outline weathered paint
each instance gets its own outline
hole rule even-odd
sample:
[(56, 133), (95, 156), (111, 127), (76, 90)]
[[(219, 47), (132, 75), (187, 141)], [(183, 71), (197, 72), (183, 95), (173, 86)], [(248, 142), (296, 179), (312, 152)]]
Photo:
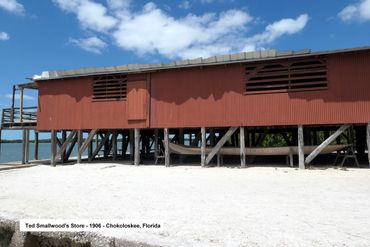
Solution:
[[(355, 53), (334, 54), (327, 56), (328, 64), (328, 90), (300, 92), (245, 95), (244, 64), (237, 64), (166, 70), (151, 73), (150, 78), (147, 82), (147, 91), (141, 91), (140, 95), (147, 94), (147, 106), (139, 105), (142, 99), (135, 101), (135, 107), (140, 110), (140, 119), (145, 112), (146, 116), (145, 120), (128, 121), (126, 101), (92, 102), (91, 98), (92, 90), (92, 77), (83, 77), (74, 79), (56, 80), (39, 82), (39, 105), (38, 130), (63, 129), (128, 128), (159, 128), (251, 126), (307, 125), (357, 123), (370, 123), (370, 71), (367, 67), (370, 63), (370, 54), (368, 50)], [(143, 81), (143, 75), (137, 75), (136, 81)], [(141, 85), (141, 90), (145, 87)]]
[[(37, 129), (43, 130), (80, 129), (100, 129), (104, 128), (108, 129), (125, 128), (145, 128), (149, 127), (149, 116), (144, 120), (138, 120), (128, 121), (126, 105), (128, 103), (124, 100), (118, 101), (92, 102), (92, 77), (84, 77), (82, 78), (39, 82), (39, 97), (38, 118)], [(137, 83), (135, 81), (127, 83)]]

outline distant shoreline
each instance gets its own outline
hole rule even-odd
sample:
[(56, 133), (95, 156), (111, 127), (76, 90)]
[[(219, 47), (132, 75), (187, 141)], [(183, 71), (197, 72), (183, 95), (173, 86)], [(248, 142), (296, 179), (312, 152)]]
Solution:
[[(20, 139), (18, 140), (1, 140), (0, 144), (1, 143), (22, 143), (22, 140)], [(39, 143), (50, 143), (50, 139), (42, 139), (44, 140), (39, 140)], [(34, 143), (35, 142), (34, 140), (30, 140), (30, 143)]]

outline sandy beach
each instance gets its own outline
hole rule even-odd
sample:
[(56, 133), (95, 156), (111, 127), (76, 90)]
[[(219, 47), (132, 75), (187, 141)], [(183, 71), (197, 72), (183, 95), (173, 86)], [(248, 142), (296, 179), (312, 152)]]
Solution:
[(52, 167), (43, 165), (19, 170), (6, 170), (0, 172), (0, 218), (18, 221), (23, 218), (88, 219), (156, 219), (163, 222), (163, 229), (157, 231), (99, 232), (103, 235), (160, 246), (370, 246), (370, 169), (348, 169), (344, 170), (331, 168), (314, 170), (299, 170), (292, 168), (258, 167), (244, 169), (232, 168), (201, 168), (197, 166), (185, 166), (166, 168), (162, 166), (135, 166), (109, 163), (97, 163)]

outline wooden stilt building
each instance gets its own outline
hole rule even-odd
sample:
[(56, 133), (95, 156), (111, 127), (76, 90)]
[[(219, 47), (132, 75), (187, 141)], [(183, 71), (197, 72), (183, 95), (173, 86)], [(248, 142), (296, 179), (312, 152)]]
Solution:
[[(29, 130), (51, 133), (51, 165), (67, 162), (74, 147), (78, 148), (77, 163), (84, 162), (83, 152), (87, 152), (87, 162), (99, 158), (130, 158), (136, 166), (154, 150), (154, 159), (156, 163), (162, 160), (167, 167), (171, 165), (171, 156), (176, 143), (179, 155), (193, 153), (200, 156), (200, 165), (207, 166), (216, 159), (219, 166), (224, 155), (236, 151), (242, 168), (257, 155), (284, 154), (293, 166), (293, 155), (298, 155), (298, 166), (303, 169), (330, 145), (342, 135), (347, 140), (345, 145), (337, 145), (337, 151), (344, 150), (348, 154), (345, 158), (353, 157), (357, 163), (356, 155), (364, 155), (370, 144), (370, 58), (370, 47), (319, 52), (301, 51), (282, 51), (269, 50), (187, 60), (164, 64), (130, 65), (61, 71), (47, 71), (34, 78), (33, 82), (13, 87), (13, 107), (3, 110), (1, 129), (24, 129), (23, 162), (28, 162), (28, 150)], [(23, 108), (23, 92), (26, 88), (38, 90), (38, 108)], [(285, 142), (285, 149), (270, 149), (262, 146), (268, 134), (280, 134)], [(15, 90), (20, 90), (20, 108), (14, 107)]]

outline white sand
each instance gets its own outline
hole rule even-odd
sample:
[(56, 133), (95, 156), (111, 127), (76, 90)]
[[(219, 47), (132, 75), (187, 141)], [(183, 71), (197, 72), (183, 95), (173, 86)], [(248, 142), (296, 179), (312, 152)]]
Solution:
[(135, 167), (127, 165), (103, 164), (85, 164), (53, 168), (46, 166), (0, 172), (0, 217), (11, 219), (30, 218), (74, 218), (87, 219), (91, 218), (114, 219), (158, 219), (165, 224), (165, 229), (159, 232), (139, 232), (131, 231), (120, 236), (125, 239), (165, 246), (370, 246), (370, 169), (351, 169), (347, 171), (331, 169), (321, 170), (297, 170), (289, 168), (251, 168), (247, 169), (184, 167), (167, 168), (158, 166), (145, 166)]

